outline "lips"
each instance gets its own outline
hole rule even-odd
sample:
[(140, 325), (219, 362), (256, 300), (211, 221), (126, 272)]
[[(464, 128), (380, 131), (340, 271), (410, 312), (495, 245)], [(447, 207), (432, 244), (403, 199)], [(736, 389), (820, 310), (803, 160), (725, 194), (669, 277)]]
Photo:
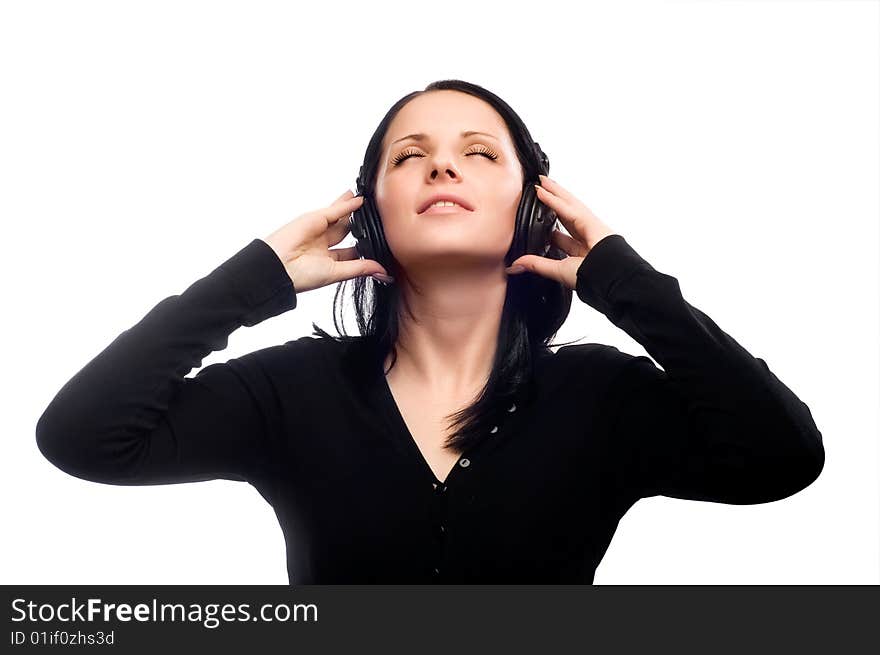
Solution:
[(461, 206), (468, 211), (473, 211), (473, 206), (468, 201), (461, 197), (454, 194), (441, 193), (439, 194), (434, 194), (424, 201), (422, 203), (416, 211), (420, 214), (427, 210), (433, 203), (440, 201), (449, 201), (454, 202)]

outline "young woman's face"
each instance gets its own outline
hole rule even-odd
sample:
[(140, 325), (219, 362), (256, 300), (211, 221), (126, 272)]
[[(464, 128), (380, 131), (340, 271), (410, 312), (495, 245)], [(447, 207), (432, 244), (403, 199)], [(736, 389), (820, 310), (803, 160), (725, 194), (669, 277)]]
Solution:
[[(513, 237), (515, 217), (522, 191), (523, 172), (505, 123), (491, 105), (476, 97), (458, 91), (442, 90), (425, 93), (408, 102), (393, 119), (385, 135), (375, 189), (375, 200), (389, 247), (405, 270), (411, 273), (430, 271), (502, 268)], [(452, 194), (464, 200), (473, 210), (455, 209), (454, 213), (418, 213), (422, 206), (433, 194)], [(422, 139), (404, 138), (411, 134), (423, 134)], [(466, 131), (481, 132), (462, 137)]]

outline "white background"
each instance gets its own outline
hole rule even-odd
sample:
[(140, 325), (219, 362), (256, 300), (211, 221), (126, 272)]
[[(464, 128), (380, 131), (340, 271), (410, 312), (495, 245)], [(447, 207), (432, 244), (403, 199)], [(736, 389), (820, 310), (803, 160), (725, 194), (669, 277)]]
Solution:
[[(445, 2), (5, 2), (0, 5), (0, 166), (4, 351), (0, 583), (287, 584), (284, 541), (272, 509), (249, 484), (224, 481), (130, 488), (91, 483), (64, 474), (42, 458), (35, 444), (35, 423), (61, 386), (117, 336), (168, 295), (178, 294), (246, 244), (311, 209), (327, 205), (354, 183), (370, 135), (394, 100), (437, 79), (460, 78), (485, 86), (512, 104), (551, 159), (551, 173), (659, 270), (678, 278), (684, 297), (773, 370), (809, 407), (823, 436), (827, 460), (823, 474), (809, 488), (785, 500), (762, 505), (734, 506), (659, 497), (640, 501), (626, 514), (596, 574), (595, 583), (863, 584), (880, 582), (878, 548), (878, 132), (878, 3), (869, 1)], [(233, 333), (227, 348), (204, 359), (204, 366), (311, 333), (313, 320), (332, 333), (332, 286), (301, 295), (295, 310)], [(647, 353), (601, 314), (576, 299), (558, 341), (606, 342), (634, 355)]]

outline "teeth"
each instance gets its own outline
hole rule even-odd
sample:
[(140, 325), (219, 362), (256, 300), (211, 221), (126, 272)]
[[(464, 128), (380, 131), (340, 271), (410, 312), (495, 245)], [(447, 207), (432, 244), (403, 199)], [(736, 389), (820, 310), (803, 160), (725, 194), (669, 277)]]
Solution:
[(461, 206), (456, 203), (451, 201), (439, 201), (434, 203), (429, 207), (442, 206)]

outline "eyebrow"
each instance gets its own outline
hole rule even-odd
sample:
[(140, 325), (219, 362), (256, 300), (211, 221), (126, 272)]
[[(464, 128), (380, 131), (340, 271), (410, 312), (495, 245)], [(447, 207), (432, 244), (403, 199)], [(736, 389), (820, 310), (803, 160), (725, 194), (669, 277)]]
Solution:
[[(431, 138), (423, 133), (413, 133), (396, 140), (391, 145), (407, 139), (412, 139), (417, 141), (421, 141)], [(462, 138), (477, 134), (483, 135), (498, 140), (497, 138), (491, 134), (473, 130), (468, 130), (461, 133)]]

